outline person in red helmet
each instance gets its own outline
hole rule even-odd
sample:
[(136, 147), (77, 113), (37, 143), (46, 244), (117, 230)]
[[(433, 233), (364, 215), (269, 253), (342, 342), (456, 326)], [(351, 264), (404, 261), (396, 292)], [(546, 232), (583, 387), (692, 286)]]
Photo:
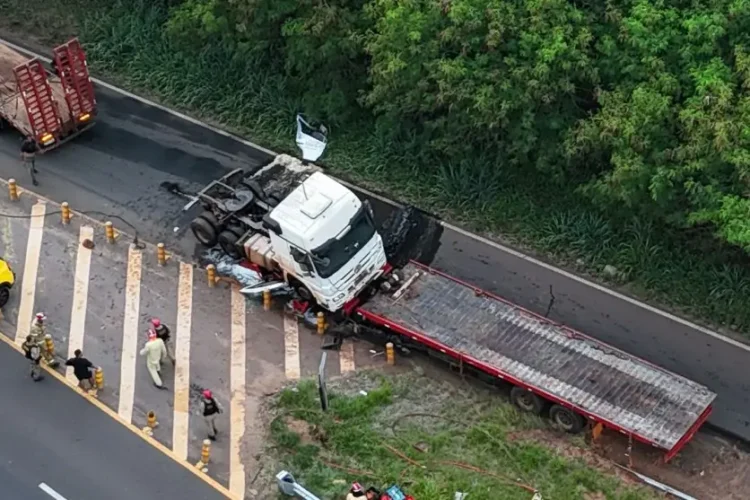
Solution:
[(153, 318), (151, 321), (152, 328), (155, 332), (158, 338), (160, 338), (164, 343), (167, 353), (167, 355), (171, 361), (174, 366), (176, 362), (173, 349), (170, 342), (171, 336), (170, 329), (157, 318)]
[(353, 482), (349, 492), (345, 500), (365, 500), (366, 496), (364, 489), (359, 482)]
[(224, 411), (213, 396), (210, 390), (207, 389), (202, 392), (202, 397), (200, 407), (208, 432), (208, 438), (215, 442), (218, 431), (215, 423), (216, 417)]

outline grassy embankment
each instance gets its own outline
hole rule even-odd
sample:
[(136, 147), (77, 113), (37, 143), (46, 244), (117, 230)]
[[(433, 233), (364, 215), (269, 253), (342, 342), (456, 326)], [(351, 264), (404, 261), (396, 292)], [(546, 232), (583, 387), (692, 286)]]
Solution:
[[(471, 500), (530, 499), (535, 488), (544, 498), (575, 499), (652, 499), (651, 491), (624, 483), (612, 474), (593, 466), (591, 456), (564, 437), (554, 437), (543, 420), (523, 414), (487, 391), (453, 387), (413, 373), (388, 377), (360, 371), (355, 377), (338, 381), (329, 388), (330, 411), (324, 414), (320, 409), (315, 383), (306, 381), (281, 393), (274, 408), (271, 429), (276, 458), (281, 462), (274, 470), (284, 468), (293, 472), (298, 481), (322, 498), (344, 498), (348, 483), (355, 481), (381, 489), (395, 483), (417, 498), (453, 498), (454, 491), (464, 491)], [(552, 441), (569, 443), (555, 449), (544, 443), (545, 434)]]
[[(337, 174), (425, 208), (466, 227), (501, 238), (549, 257), (558, 263), (602, 278), (605, 265), (613, 265), (620, 273), (613, 279), (638, 296), (707, 323), (750, 335), (750, 268), (743, 253), (719, 246), (703, 233), (688, 234), (631, 220), (615, 222), (602, 215), (576, 195), (557, 188), (546, 188), (537, 180), (533, 187), (518, 181), (499, 182), (495, 179), (478, 179), (457, 170), (440, 169), (427, 176), (418, 172), (407, 157), (400, 157), (389, 145), (377, 141), (365, 130), (335, 130), (324, 162)], [(141, 8), (138, 1), (121, 3), (126, 7), (106, 7), (118, 2), (91, 2), (87, 0), (63, 0), (51, 3), (38, 0), (0, 0), (1, 25), (10, 26), (16, 34), (31, 33), (47, 45), (76, 33), (85, 42), (93, 71), (127, 87), (230, 129), (272, 149), (294, 152), (292, 120), (300, 106), (286, 95), (284, 77), (271, 74), (247, 60), (239, 60), (221, 46), (206, 47), (202, 52), (188, 54), (176, 49), (163, 35), (164, 11), (157, 8)]]

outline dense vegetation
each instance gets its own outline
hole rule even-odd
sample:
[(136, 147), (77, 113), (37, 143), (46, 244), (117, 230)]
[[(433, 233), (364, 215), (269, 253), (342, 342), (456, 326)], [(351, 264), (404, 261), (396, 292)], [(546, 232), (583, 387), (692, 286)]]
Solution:
[(746, 265), (750, 242), (750, 98), (750, 34), (750, 0), (362, 0), (62, 0), (53, 4), (36, 0), (0, 0), (0, 10), (19, 23), (51, 37), (50, 26), (78, 33), (86, 43), (95, 69), (118, 77), (130, 85), (247, 134), (270, 147), (290, 150), (294, 112), (300, 111), (329, 125), (333, 141), (324, 160), (332, 169), (484, 231), (500, 233), (597, 274), (610, 263), (638, 293), (738, 330), (750, 327), (750, 271)]

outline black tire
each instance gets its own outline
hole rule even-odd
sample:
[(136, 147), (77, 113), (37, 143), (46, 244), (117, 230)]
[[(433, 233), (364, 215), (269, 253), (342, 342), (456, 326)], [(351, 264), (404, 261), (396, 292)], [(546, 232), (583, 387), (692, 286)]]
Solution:
[(569, 433), (574, 434), (581, 432), (585, 427), (585, 418), (576, 412), (559, 405), (554, 405), (550, 408), (550, 412), (549, 414), (554, 426)]
[(10, 288), (7, 284), (4, 284), (0, 285), (0, 308), (4, 307), (7, 303), (10, 297)]
[(309, 289), (299, 282), (295, 282), (293, 287), (297, 295), (301, 300), (311, 302), (315, 302), (315, 298), (309, 290)]
[(510, 399), (513, 404), (521, 410), (538, 416), (544, 409), (546, 401), (530, 391), (518, 386), (514, 386), (511, 391), (510, 395)]
[(237, 244), (241, 236), (238, 232), (229, 228), (221, 232), (218, 237), (218, 243), (222, 250), (230, 257), (234, 259), (240, 259), (244, 257), (242, 250), (238, 246)]
[(190, 227), (196, 239), (203, 245), (207, 247), (212, 247), (216, 245), (218, 241), (218, 229), (217, 224), (214, 224), (215, 219), (212, 215), (210, 219), (202, 215), (197, 217), (191, 222)]

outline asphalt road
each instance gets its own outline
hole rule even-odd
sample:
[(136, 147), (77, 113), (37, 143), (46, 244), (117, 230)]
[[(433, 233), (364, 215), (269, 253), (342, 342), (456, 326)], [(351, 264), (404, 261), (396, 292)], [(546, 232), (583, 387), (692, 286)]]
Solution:
[(49, 500), (53, 498), (38, 487), (43, 482), (67, 500), (122, 500), (166, 498), (217, 500), (225, 498), (211, 487), (90, 404), (61, 383), (49, 376), (39, 383), (34, 383), (28, 375), (26, 359), (3, 342), (0, 346), (0, 365), (3, 371), (0, 387), (5, 403), (0, 406), (0, 471), (1, 497), (5, 500)]
[[(152, 241), (164, 241), (168, 247), (188, 256), (196, 254), (196, 245), (191, 235), (184, 233), (192, 215), (180, 213), (185, 202), (166, 193), (158, 187), (162, 181), (179, 182), (194, 189), (235, 167), (254, 168), (267, 158), (264, 154), (230, 139), (100, 87), (97, 91), (101, 112), (99, 124), (88, 134), (39, 160), (41, 186), (37, 191), (59, 201), (70, 201), (75, 208), (118, 214), (137, 226), (139, 234)], [(433, 265), (459, 278), (491, 291), (543, 315), (549, 303), (551, 286), (556, 300), (549, 317), (706, 385), (720, 394), (710, 423), (750, 441), (750, 388), (746, 367), (750, 362), (750, 352), (707, 336), (703, 333), (495, 248), (453, 231), (446, 230)], [(28, 183), (18, 164), (19, 138), (10, 136), (0, 140), (0, 176), (18, 178), (21, 184)], [(380, 203), (373, 203), (380, 216), (390, 208)]]

